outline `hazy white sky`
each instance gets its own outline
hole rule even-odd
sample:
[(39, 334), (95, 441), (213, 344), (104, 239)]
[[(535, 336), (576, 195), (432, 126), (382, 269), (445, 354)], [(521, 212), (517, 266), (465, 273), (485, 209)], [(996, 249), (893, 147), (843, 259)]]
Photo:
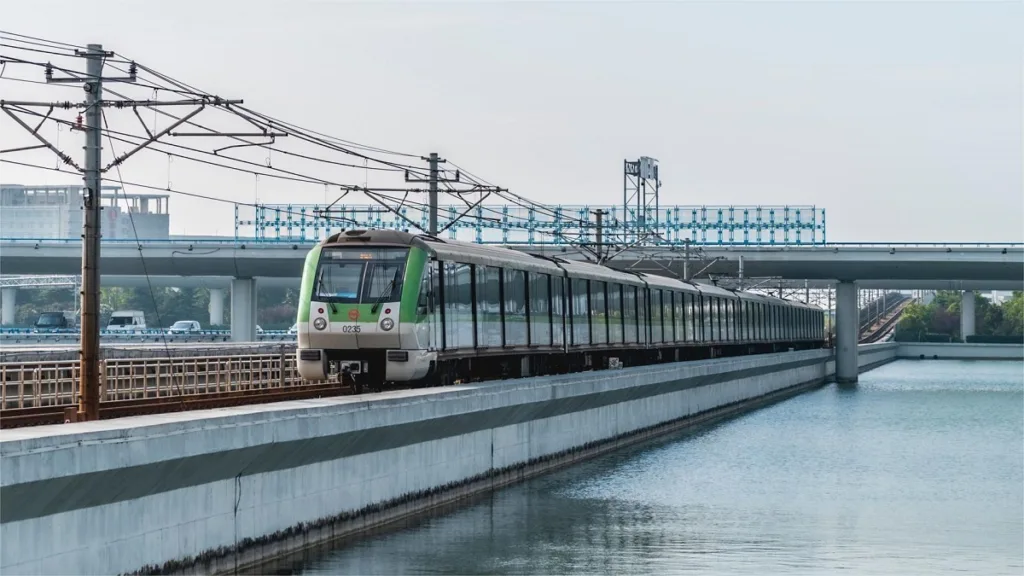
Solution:
[[(244, 99), (253, 109), (342, 138), (416, 154), (436, 151), (481, 176), (539, 202), (569, 204), (621, 203), (623, 158), (657, 157), (663, 181), (662, 204), (813, 204), (827, 209), (830, 241), (1020, 241), (1024, 239), (1023, 126), (1024, 6), (1021, 2), (665, 2), (352, 3), (323, 1), (87, 2), (34, 0), (4, 3), (0, 29), (79, 44), (95, 42), (211, 92)], [(250, 202), (255, 194), (254, 177), (176, 163), (169, 169), (174, 188)], [(233, 213), (225, 206), (172, 197), (172, 233), (230, 233)], [(260, 181), (261, 202), (322, 202), (323, 189)], [(164, 185), (168, 179), (168, 162), (157, 154), (127, 161), (124, 178)], [(0, 81), (0, 97), (46, 99), (79, 97), (53, 87)], [(0, 166), (0, 181), (25, 183), (61, 181), (61, 175)], [(0, 149), (15, 141), (12, 122), (0, 123)], [(365, 172), (337, 170), (335, 178), (362, 184)], [(66, 150), (80, 155), (78, 142)]]

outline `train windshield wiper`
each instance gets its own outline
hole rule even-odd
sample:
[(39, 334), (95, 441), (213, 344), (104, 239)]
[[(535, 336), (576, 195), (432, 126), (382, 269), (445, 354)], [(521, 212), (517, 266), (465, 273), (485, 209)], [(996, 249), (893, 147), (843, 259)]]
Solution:
[(396, 282), (393, 278), (386, 287), (382, 291), (377, 298), (375, 302), (371, 308), (371, 313), (376, 313), (382, 301), (386, 296), (390, 295), (392, 291), (396, 284)]
[[(321, 274), (318, 280), (317, 285), (317, 291), (321, 298), (326, 298), (324, 291), (323, 274)], [(332, 314), (337, 314), (337, 310), (334, 302), (329, 300), (327, 302)]]
[(398, 267), (393, 277), (389, 283), (378, 296), (374, 304), (371, 308), (371, 313), (376, 313), (383, 299), (387, 296), (391, 295), (398, 282), (402, 271), (402, 267)]

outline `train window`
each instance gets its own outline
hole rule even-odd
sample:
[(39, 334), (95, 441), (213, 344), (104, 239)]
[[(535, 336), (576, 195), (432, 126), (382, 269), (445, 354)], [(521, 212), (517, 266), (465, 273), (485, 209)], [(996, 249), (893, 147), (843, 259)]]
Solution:
[(674, 317), (674, 311), (673, 300), (676, 293), (666, 290), (663, 294), (663, 312), (665, 328), (665, 340), (672, 342), (678, 339)]
[(546, 346), (551, 344), (551, 326), (549, 285), (551, 280), (547, 274), (537, 273), (529, 273), (529, 303), (530, 343), (536, 345), (542, 345)]
[(649, 311), (651, 330), (651, 343), (658, 343), (662, 341), (663, 334), (662, 321), (663, 323), (661, 300), (663, 291), (659, 289), (651, 289), (649, 292)]
[(741, 340), (747, 341), (750, 339), (749, 328), (749, 302), (743, 301), (741, 304)]
[(649, 343), (651, 339), (650, 334), (650, 329), (649, 312), (647, 290), (645, 287), (637, 287), (637, 309), (638, 331), (638, 342), (644, 344)]
[(572, 345), (586, 345), (590, 343), (590, 317), (589, 310), (588, 281), (583, 279), (571, 279), (571, 289), (573, 324), (573, 334)]
[(716, 306), (717, 302), (717, 298), (713, 297), (706, 298), (704, 307), (705, 311), (705, 335), (708, 341), (716, 341), (718, 335), (716, 330), (717, 316)]
[(571, 324), (566, 317), (563, 298), (564, 282), (561, 276), (550, 277), (551, 307), (551, 318), (552, 344), (558, 346), (562, 346), (567, 330), (571, 329)]
[(683, 294), (680, 292), (672, 292), (672, 339), (677, 342), (681, 342), (686, 339), (686, 333), (683, 327)]
[(684, 304), (684, 317), (687, 323), (688, 342), (695, 342), (699, 340), (699, 331), (697, 327), (697, 318), (699, 311), (695, 308), (694, 304), (698, 297), (696, 294), (686, 294)]
[(747, 302), (746, 307), (746, 327), (747, 340), (753, 341), (756, 340), (756, 303)]
[(724, 340), (731, 341), (733, 337), (733, 325), (732, 302), (726, 299), (722, 299), (723, 317), (723, 330)]
[(609, 335), (609, 343), (622, 343), (623, 339), (622, 296), (622, 287), (620, 284), (610, 283), (607, 286)]
[(446, 262), (444, 266), (444, 276), (445, 342), (446, 349), (473, 348), (475, 341), (472, 310), (472, 269), (470, 265), (458, 263)]
[(737, 312), (738, 304), (738, 300), (730, 300), (728, 308), (729, 310), (729, 341), (736, 341), (739, 339), (738, 332), (738, 316)]
[(627, 285), (623, 289), (623, 309), (624, 331), (624, 341), (627, 343), (638, 343), (638, 335), (636, 287)]
[(476, 266), (476, 272), (477, 342), (479, 347), (493, 347), (502, 345), (502, 337), (500, 299), (499, 269), (491, 266)]
[(723, 339), (720, 331), (720, 300), (716, 297), (711, 297), (710, 302), (711, 332), (713, 341), (719, 341)]
[(604, 344), (608, 342), (608, 326), (606, 300), (606, 283), (602, 281), (592, 281), (590, 283), (590, 301), (591, 323), (592, 327), (591, 336), (593, 344)]
[(725, 341), (730, 341), (734, 338), (733, 331), (733, 326), (734, 320), (733, 309), (731, 300), (722, 300), (723, 316), (722, 320), (723, 324), (723, 333)]
[(505, 268), (503, 272), (504, 332), (506, 346), (523, 346), (527, 345), (526, 286), (525, 273), (519, 270)]

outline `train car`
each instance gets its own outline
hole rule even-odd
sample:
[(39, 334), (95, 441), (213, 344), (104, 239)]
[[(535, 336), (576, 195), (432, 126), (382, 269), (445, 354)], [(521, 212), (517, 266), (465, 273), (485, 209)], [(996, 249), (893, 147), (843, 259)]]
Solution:
[(530, 254), (502, 247), (473, 244), (390, 230), (351, 230), (332, 235), (311, 250), (305, 259), (298, 314), (298, 371), (305, 380), (323, 380), (336, 372), (353, 381), (359, 390), (364, 384), (377, 388), (387, 382), (439, 385), (472, 379), (555, 373), (822, 346), (824, 341), (823, 311), (804, 304), (653, 275), (617, 270), (601, 265)]

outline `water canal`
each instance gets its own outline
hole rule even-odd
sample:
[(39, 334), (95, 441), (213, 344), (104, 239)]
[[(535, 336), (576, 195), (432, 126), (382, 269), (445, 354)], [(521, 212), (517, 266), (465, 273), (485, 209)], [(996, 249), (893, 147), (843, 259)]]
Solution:
[(840, 571), (855, 574), (1021, 574), (1024, 570), (1024, 362), (896, 361), (863, 375), (855, 390), (829, 386), (717, 426), (613, 454), (484, 496), (461, 508), (416, 520), (401, 529), (313, 551), (278, 568), (283, 574), (637, 574), (690, 572), (720, 574), (820, 574)]

